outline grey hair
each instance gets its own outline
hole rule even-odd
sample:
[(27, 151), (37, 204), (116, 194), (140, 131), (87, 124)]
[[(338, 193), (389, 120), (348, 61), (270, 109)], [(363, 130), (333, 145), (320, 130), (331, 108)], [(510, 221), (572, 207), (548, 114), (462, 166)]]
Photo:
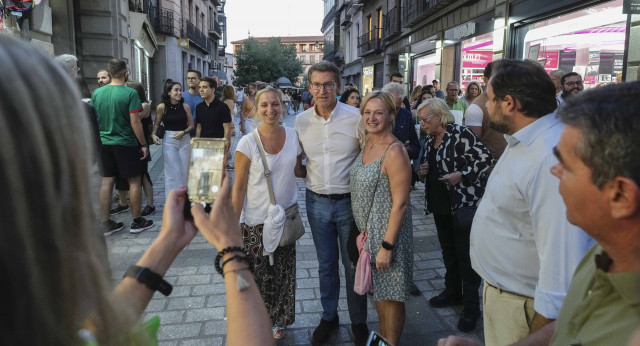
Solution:
[(550, 72), (549, 71), (549, 76), (552, 77), (556, 77), (561, 78), (565, 73), (564, 71), (560, 70), (554, 70)]
[(455, 123), (455, 119), (448, 106), (445, 101), (439, 98), (432, 98), (423, 101), (417, 108), (417, 113), (420, 114), (420, 109), (426, 108), (433, 115), (441, 115), (441, 122), (442, 126), (446, 128), (446, 125)]
[(340, 83), (340, 71), (338, 67), (333, 63), (327, 60), (323, 60), (311, 66), (308, 71), (308, 78), (311, 82), (312, 72), (333, 72), (335, 76), (335, 82)]
[(70, 72), (72, 67), (75, 65), (77, 66), (78, 60), (76, 56), (69, 54), (61, 54), (63, 55), (56, 56), (54, 59), (64, 67), (66, 71)]
[(406, 94), (404, 86), (399, 83), (395, 82), (390, 82), (383, 86), (382, 91), (390, 93), (396, 95), (396, 97), (403, 98), (407, 95)]
[(618, 176), (623, 176), (631, 179), (640, 186), (640, 127), (639, 117), (640, 113), (640, 81), (610, 85), (600, 88), (587, 90), (566, 100), (558, 110), (558, 117), (563, 124), (579, 129), (583, 135), (582, 139), (575, 145), (576, 153), (584, 163), (591, 169), (592, 181), (598, 188)]
[(461, 85), (456, 81), (452, 81), (447, 84), (447, 88), (445, 89), (448, 89), (450, 85), (454, 84), (455, 85), (459, 87)]

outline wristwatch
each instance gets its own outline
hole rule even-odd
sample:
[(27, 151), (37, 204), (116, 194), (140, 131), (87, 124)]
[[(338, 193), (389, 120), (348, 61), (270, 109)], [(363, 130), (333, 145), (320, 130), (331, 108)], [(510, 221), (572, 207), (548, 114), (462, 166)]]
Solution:
[(390, 242), (384, 241), (382, 243), (382, 248), (383, 248), (390, 251), (394, 249), (394, 245), (389, 243)]
[(133, 265), (129, 267), (129, 268), (123, 277), (130, 277), (134, 278), (139, 282), (145, 285), (154, 291), (158, 291), (167, 297), (171, 294), (173, 287), (158, 274), (145, 267), (141, 267)]

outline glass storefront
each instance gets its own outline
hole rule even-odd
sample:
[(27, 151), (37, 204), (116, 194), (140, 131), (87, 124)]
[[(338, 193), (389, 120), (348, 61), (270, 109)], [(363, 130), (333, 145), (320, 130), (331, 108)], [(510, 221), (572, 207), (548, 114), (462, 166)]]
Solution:
[(467, 85), (472, 81), (476, 81), (483, 85), (483, 78), (484, 70), (488, 63), (493, 62), (493, 33), (489, 33), (487, 34), (481, 35), (462, 41), (461, 69), (460, 74), (461, 86), (462, 90), (466, 90)]
[(412, 88), (418, 85), (430, 85), (434, 79), (436, 79), (435, 72), (436, 74), (436, 65), (438, 61), (437, 57), (435, 53), (415, 58), (413, 60), (413, 84)]
[(374, 67), (372, 64), (371, 66), (367, 66), (363, 68), (362, 73), (363, 77), (362, 82), (362, 95), (364, 96), (369, 92), (373, 90), (374, 84)]
[(578, 72), (583, 78), (586, 88), (608, 83), (615, 82), (617, 74), (622, 72), (626, 29), (626, 15), (622, 14), (623, 0), (617, 0), (525, 26), (517, 29), (519, 37), (524, 36), (523, 50), (520, 54), (522, 58), (535, 60), (542, 64), (548, 72), (559, 69), (566, 73), (571, 72)]

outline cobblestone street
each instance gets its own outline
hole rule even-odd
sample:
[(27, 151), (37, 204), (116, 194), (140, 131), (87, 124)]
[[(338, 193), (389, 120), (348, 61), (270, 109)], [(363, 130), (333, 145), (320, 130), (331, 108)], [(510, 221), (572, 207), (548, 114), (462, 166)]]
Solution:
[[(159, 332), (160, 345), (226, 345), (225, 288), (222, 277), (216, 273), (212, 263), (217, 251), (199, 234), (193, 241), (178, 257), (166, 275), (166, 280), (175, 287), (169, 298), (157, 293), (151, 301), (143, 316), (145, 320), (154, 315), (160, 315), (162, 322)], [(460, 333), (456, 327), (462, 307), (434, 309), (428, 305), (428, 299), (438, 294), (444, 287), (444, 267), (432, 216), (425, 216), (423, 212), (423, 200), (424, 186), (418, 182), (416, 190), (411, 193), (414, 233), (414, 279), (423, 295), (411, 298), (407, 303), (407, 319), (401, 345), (434, 345), (440, 337), (455, 334), (466, 335), (482, 341), (482, 320), (478, 321), (478, 326), (473, 334)], [(299, 202), (307, 233), (297, 242), (296, 322), (287, 329), (285, 338), (280, 341), (280, 345), (310, 345), (310, 336), (320, 320), (321, 310), (318, 276), (318, 264), (315, 249), (306, 217), (304, 180), (298, 178)], [(156, 212), (148, 217), (158, 225), (138, 235), (129, 234), (128, 227), (131, 223), (131, 213), (123, 213), (115, 216), (115, 220), (124, 222), (127, 227), (122, 231), (106, 238), (108, 246), (114, 283), (118, 282), (130, 264), (134, 264), (158, 234), (161, 223), (164, 199), (164, 185), (162, 151), (160, 146), (151, 146), (152, 160), (149, 165), (149, 170), (154, 186)], [(339, 304), (340, 329), (326, 343), (334, 345), (347, 345), (353, 343), (344, 289)], [(379, 330), (374, 302), (369, 298), (368, 324), (370, 329)], [(291, 114), (285, 118), (285, 126), (293, 127), (295, 115)], [(238, 134), (234, 139), (233, 150), (241, 135), (238, 130)]]

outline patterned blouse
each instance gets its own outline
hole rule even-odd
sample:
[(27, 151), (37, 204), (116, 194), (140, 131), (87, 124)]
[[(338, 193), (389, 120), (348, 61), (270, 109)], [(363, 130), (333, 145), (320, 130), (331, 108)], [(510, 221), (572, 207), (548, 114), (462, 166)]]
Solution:
[[(462, 173), (462, 181), (454, 186), (447, 186), (452, 193), (451, 201), (452, 209), (457, 209), (463, 207), (473, 207), (477, 205), (484, 192), (488, 178), (489, 169), (493, 162), (493, 158), (489, 151), (467, 127), (455, 124), (449, 124), (446, 128), (442, 143), (436, 150), (436, 157), (439, 172), (444, 175), (458, 171)], [(433, 146), (434, 137), (428, 136), (421, 162), (425, 162)], [(427, 188), (425, 184), (425, 205), (426, 203)], [(426, 209), (430, 210), (428, 204)]]

